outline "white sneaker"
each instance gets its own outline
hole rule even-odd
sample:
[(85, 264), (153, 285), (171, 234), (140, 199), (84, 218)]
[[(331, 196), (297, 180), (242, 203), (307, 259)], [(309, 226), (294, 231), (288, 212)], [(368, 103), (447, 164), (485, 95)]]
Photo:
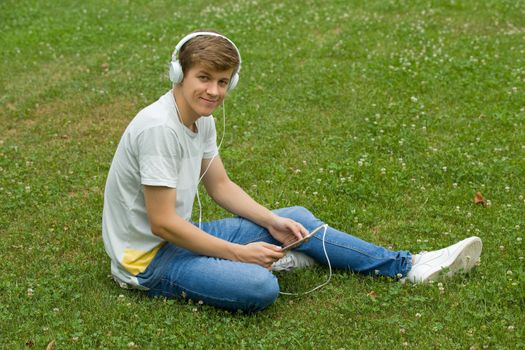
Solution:
[(430, 281), (434, 281), (438, 280), (442, 271), (445, 270), (444, 276), (449, 277), (459, 272), (466, 273), (479, 263), (482, 249), (482, 240), (478, 237), (474, 236), (468, 238), (448, 247), (439, 250), (428, 252), (423, 252), (414, 256), (414, 263), (406, 278), (410, 281), (416, 283), (424, 283)]
[(315, 260), (303, 253), (299, 252), (292, 251), (288, 251), (283, 257), (274, 263), (273, 263), (271, 268), (273, 272), (285, 271), (289, 271), (296, 268), (302, 268), (312, 266), (316, 264)]

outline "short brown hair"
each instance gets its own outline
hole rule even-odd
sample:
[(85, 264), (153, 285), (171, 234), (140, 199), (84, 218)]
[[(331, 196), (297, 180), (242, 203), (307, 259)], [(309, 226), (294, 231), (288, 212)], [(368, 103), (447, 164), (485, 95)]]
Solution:
[[(202, 35), (193, 38), (184, 44), (179, 51), (179, 59), (184, 74), (196, 64), (201, 64), (206, 68), (218, 71), (224, 71), (230, 69), (237, 71), (240, 64), (240, 59), (237, 51), (230, 41), (222, 37), (218, 36)], [(198, 30), (197, 32), (213, 32), (222, 35), (214, 30)]]

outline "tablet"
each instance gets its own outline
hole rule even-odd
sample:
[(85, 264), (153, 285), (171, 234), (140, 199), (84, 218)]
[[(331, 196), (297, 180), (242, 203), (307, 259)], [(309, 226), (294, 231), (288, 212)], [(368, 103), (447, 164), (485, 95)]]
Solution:
[(282, 251), (287, 251), (293, 249), (297, 247), (303, 243), (307, 241), (322, 229), (327, 225), (321, 225), (312, 231), (307, 235), (300, 239), (286, 246), (282, 247)]

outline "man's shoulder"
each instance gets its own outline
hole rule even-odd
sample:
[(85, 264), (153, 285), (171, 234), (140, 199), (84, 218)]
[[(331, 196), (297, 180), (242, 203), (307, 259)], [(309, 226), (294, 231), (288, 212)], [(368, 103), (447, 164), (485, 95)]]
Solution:
[(170, 128), (174, 127), (173, 119), (174, 115), (174, 112), (170, 105), (166, 95), (163, 95), (156, 101), (140, 110), (130, 123), (130, 128), (139, 133), (146, 129), (160, 126), (164, 126)]

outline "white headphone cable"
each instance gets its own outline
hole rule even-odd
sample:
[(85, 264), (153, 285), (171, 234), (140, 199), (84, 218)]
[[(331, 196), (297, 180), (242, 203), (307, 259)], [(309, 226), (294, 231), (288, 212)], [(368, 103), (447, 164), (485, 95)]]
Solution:
[(329, 276), (327, 280), (325, 282), (318, 286), (306, 292), (299, 293), (283, 292), (278, 292), (283, 295), (296, 296), (300, 296), (308, 294), (313, 292), (323, 287), (329, 283), (331, 279), (332, 275), (332, 270), (331, 263), (326, 250), (325, 239), (326, 233), (328, 228), (328, 224), (324, 224), (319, 227), (323, 227), (324, 231), (323, 232), (322, 241), (323, 245), (323, 249), (327, 262), (329, 269)]
[[(218, 153), (222, 145), (225, 135), (226, 126), (225, 119), (225, 105), (223, 99), (222, 103), (223, 121), (223, 127), (221, 139), (217, 148), (217, 154), (214, 155), (208, 164), (206, 168), (202, 174), (199, 178), (196, 184), (196, 192), (197, 200), (199, 208), (199, 218), (198, 225), (199, 229), (202, 229), (202, 206), (199, 193), (198, 186), (200, 182), (203, 178), (209, 169), (213, 161), (217, 157), (219, 153)], [(182, 122), (182, 117), (180, 112), (178, 108), (176, 100), (175, 101), (175, 105), (176, 111), (180, 121), (184, 125)], [(185, 138), (186, 147), (189, 151), (188, 143), (187, 139)]]
[[(223, 100), (222, 102), (223, 126), (221, 139), (217, 148), (217, 154), (212, 157), (206, 168), (202, 174), (199, 178), (196, 185), (196, 192), (197, 200), (199, 208), (199, 229), (202, 229), (202, 205), (199, 194), (198, 185), (205, 175), (209, 169), (212, 163), (218, 155), (224, 139), (225, 135), (226, 126), (225, 117), (225, 105)], [(331, 279), (332, 275), (332, 270), (331, 263), (326, 250), (325, 240), (325, 236), (327, 231), (328, 225), (324, 224), (320, 226), (323, 227), (323, 235), (322, 239), (323, 245), (323, 250), (328, 264), (329, 270), (329, 276), (327, 280), (322, 284), (306, 292), (300, 293), (279, 292), (280, 294), (294, 296), (299, 296), (308, 294), (317, 290), (323, 287), (329, 283)], [(183, 126), (181, 114), (178, 108), (176, 101), (174, 101), (177, 114)], [(185, 137), (186, 146), (189, 150), (187, 140)]]

